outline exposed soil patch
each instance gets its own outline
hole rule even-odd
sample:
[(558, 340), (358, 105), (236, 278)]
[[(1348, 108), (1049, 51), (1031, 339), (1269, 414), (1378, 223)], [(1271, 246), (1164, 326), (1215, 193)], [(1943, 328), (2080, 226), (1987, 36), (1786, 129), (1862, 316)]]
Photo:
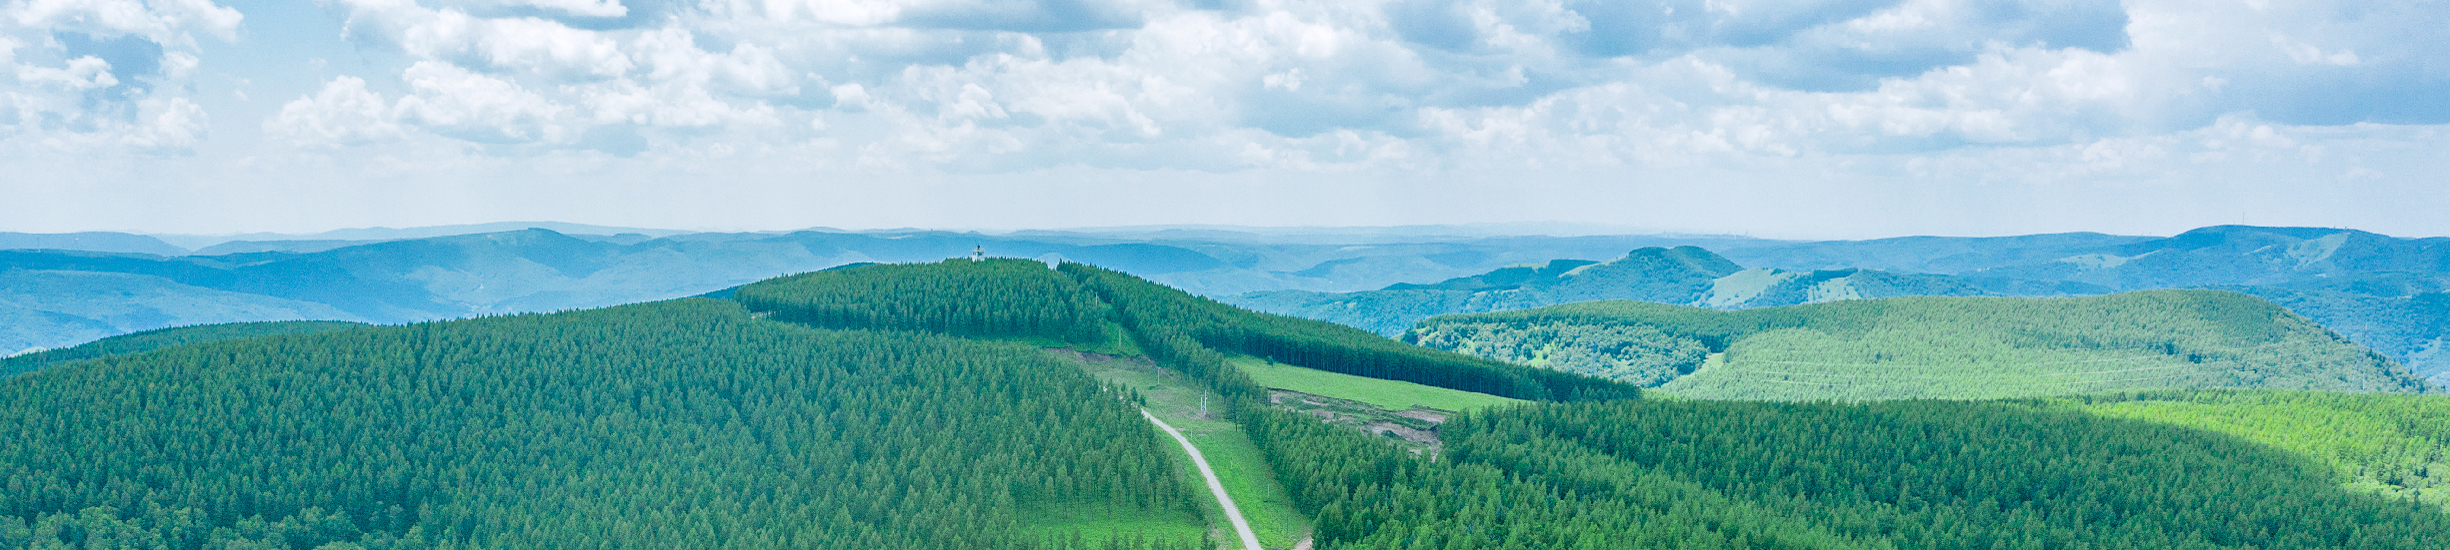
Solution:
[(1318, 417), (1325, 422), (1349, 427), (1393, 439), (1400, 439), (1414, 452), (1435, 456), (1443, 445), (1436, 432), (1436, 427), (1455, 412), (1423, 407), (1397, 411), (1387, 410), (1367, 403), (1289, 390), (1270, 388), (1269, 401), (1275, 407)]

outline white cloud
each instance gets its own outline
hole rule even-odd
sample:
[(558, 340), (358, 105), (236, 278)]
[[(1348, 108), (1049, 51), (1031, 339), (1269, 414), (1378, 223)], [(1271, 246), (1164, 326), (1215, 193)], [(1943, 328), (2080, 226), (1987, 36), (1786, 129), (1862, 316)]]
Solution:
[(237, 11), (205, 0), (23, 0), (0, 5), (0, 144), (74, 153), (113, 148), (160, 154), (184, 154), (206, 138), (210, 114), (186, 96), (201, 63), (195, 34), (233, 40), (244, 17)]
[(517, 3), (535, 7), (559, 10), (574, 15), (592, 17), (620, 17), (628, 15), (629, 9), (617, 0), (525, 0)]
[(404, 76), (415, 92), (401, 99), (396, 108), (401, 120), (442, 134), (472, 141), (492, 143), (564, 143), (577, 138), (577, 130), (562, 119), (572, 109), (508, 81), (437, 61), (421, 61), (407, 70)]
[(283, 136), (292, 144), (313, 147), (365, 144), (401, 135), (401, 129), (392, 108), (384, 98), (367, 90), (365, 81), (357, 77), (343, 76), (332, 79), (313, 97), (302, 97), (284, 105), (278, 115), (264, 123), (268, 132)]
[[(322, 66), (303, 88), (243, 93), (292, 99), (257, 121), (281, 153), (445, 172), (548, 160), (568, 172), (680, 170), (707, 159), (788, 170), (859, 169), (878, 176), (1035, 174), (1050, 170), (1185, 171), (1213, 174), (1367, 174), (1412, 183), (1464, 172), (1686, 170), (1739, 174), (1762, 165), (1841, 174), (1879, 194), (1888, 176), (2006, 182), (2005, 173), (2169, 182), (2215, 158), (2332, 164), (2378, 148), (2439, 147), (2439, 140), (2383, 130), (2450, 125), (2450, 68), (2438, 53), (2450, 8), (2412, 0), (2241, 4), (2224, 0), (2053, 0), (2004, 8), (1975, 0), (1801, 1), (1406, 0), (1347, 2), (1253, 0), (1215, 11), (1157, 1), (775, 0), (328, 0), (361, 56)], [(218, 105), (191, 90), (231, 69), (188, 36), (272, 37), (285, 29), (240, 27), (239, 12), (201, 0), (20, 0), (0, 21), (0, 140), (13, 147), (109, 146), (172, 152), (214, 142), (205, 132)], [(2356, 172), (2360, 182), (2415, 178), (2416, 169), (2330, 166), (2325, 177)], [(132, 61), (106, 41), (139, 36), (161, 53)]]
[(183, 97), (149, 97), (137, 102), (139, 118), (122, 137), (122, 143), (140, 150), (186, 151), (194, 146), (205, 136), (208, 116), (200, 106)]
[(423, 7), (410, 0), (340, 0), (349, 10), (350, 30), (389, 42), (409, 54), (421, 59), (479, 61), (493, 68), (557, 78), (618, 76), (635, 67), (616, 41), (598, 32), (574, 28), (559, 22), (531, 17), (479, 17), (456, 8), (436, 9)]
[(94, 56), (85, 56), (67, 61), (63, 67), (56, 68), (30, 65), (20, 65), (16, 67), (16, 77), (19, 82), (39, 86), (50, 86), (79, 91), (116, 86), (120, 82), (110, 72), (109, 63)]
[(18, 28), (52, 31), (69, 31), (100, 35), (136, 35), (166, 46), (194, 46), (192, 33), (200, 31), (225, 40), (234, 39), (243, 16), (235, 9), (217, 5), (208, 0), (21, 0), (11, 4), (1, 13)]

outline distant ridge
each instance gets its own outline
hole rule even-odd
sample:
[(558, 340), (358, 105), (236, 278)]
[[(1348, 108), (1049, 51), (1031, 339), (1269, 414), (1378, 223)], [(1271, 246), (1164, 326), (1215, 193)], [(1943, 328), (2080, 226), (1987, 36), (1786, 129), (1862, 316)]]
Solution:
[(564, 234), (613, 235), (628, 233), (659, 237), (687, 234), (695, 231), (608, 226), (559, 222), (495, 222), (491, 223), (398, 228), (378, 227), (342, 229), (307, 234), (255, 233), (220, 235), (192, 235), (174, 234), (154, 235), (162, 240), (198, 249), (235, 241), (345, 241), (368, 242), (428, 238), (535, 229), (545, 229)]
[(0, 250), (18, 249), (63, 250), (142, 254), (161, 256), (176, 256), (188, 253), (188, 249), (179, 247), (152, 236), (109, 232), (95, 232), (47, 234), (0, 232)]

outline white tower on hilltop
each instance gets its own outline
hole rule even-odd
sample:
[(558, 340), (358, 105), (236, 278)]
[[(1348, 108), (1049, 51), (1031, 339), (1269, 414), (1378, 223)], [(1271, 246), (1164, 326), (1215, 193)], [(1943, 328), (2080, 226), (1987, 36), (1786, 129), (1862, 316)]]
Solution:
[(983, 261), (984, 257), (983, 245), (975, 246), (971, 259), (974, 261)]

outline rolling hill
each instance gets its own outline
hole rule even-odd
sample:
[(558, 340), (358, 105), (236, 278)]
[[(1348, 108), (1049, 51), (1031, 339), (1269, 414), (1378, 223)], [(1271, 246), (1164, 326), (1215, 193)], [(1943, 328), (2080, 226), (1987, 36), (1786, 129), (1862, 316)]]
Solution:
[(2401, 366), (2277, 306), (2246, 295), (2217, 291), (2149, 291), (2106, 296), (2067, 298), (1887, 298), (1725, 312), (1639, 302), (1592, 302), (1521, 311), (1432, 318), (1403, 337), (1429, 347), (1642, 383), (1689, 398), (1813, 400), (1821, 399), (1992, 398), (2166, 388), (2262, 388), (2343, 391), (2422, 391), (2426, 385)]
[(319, 319), (357, 321), (364, 318), (322, 303), (190, 285), (155, 275), (88, 271), (0, 269), (0, 356), (65, 346), (121, 334), (175, 326), (239, 322)]
[[(2440, 396), (2390, 402), (2259, 393), (2134, 395), (2051, 400), (1795, 403), (1652, 399), (1628, 385), (1406, 345), (1346, 326), (1248, 312), (1107, 269), (1020, 259), (849, 267), (749, 283), (726, 299), (692, 298), (589, 310), (252, 337), (149, 349), (128, 345), (0, 381), (0, 525), (0, 547), (343, 548), (1215, 548), (1217, 517), (1172, 445), (1139, 414), (1201, 415), (1195, 438), (1243, 500), (1279, 545), (1306, 539), (1314, 548), (1675, 549), (2101, 548), (2418, 550), (2450, 545), (2450, 517), (2419, 492), (2441, 448)], [(2174, 293), (2097, 306), (2102, 320), (2131, 309), (2192, 308), (2199, 316), (2135, 316), (2116, 330), (2075, 330), (2056, 337), (2125, 338), (2196, 354), (2258, 338), (2301, 339), (2312, 333), (2269, 305), (2221, 293)], [(1683, 338), (1704, 343), (1840, 320), (1871, 335), (1882, 299), (1730, 312), (1681, 308)], [(1426, 401), (1457, 409), (1407, 419), (1421, 431), (1345, 421), (1351, 410), (1297, 407), (1279, 385), (1414, 408)], [(2316, 410), (2352, 411), (2337, 436), (2286, 419)], [(2015, 341), (2054, 341), (2037, 331)]]

